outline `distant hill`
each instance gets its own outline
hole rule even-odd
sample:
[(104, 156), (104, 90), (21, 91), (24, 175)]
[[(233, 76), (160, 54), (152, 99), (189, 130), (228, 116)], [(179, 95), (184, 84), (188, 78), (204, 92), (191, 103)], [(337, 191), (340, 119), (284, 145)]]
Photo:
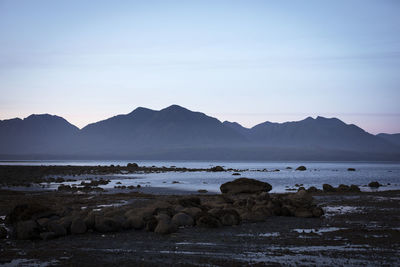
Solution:
[(397, 135), (381, 135), (375, 136), (354, 125), (348, 125), (338, 119), (318, 117), (314, 119), (310, 117), (300, 121), (281, 123), (265, 122), (248, 129), (235, 122), (223, 122), (199, 112), (194, 112), (177, 105), (173, 105), (158, 111), (140, 107), (128, 114), (120, 115), (88, 125), (80, 130), (60, 117), (48, 115), (32, 115), (24, 119), (0, 120), (0, 158), (34, 158), (107, 159), (150, 159), (247, 160), (400, 160), (400, 150)]
[(380, 133), (382, 134), (378, 134), (377, 136), (387, 141), (400, 147), (400, 133), (396, 134), (392, 134)]
[(0, 154), (22, 155), (37, 154), (58, 154), (68, 149), (69, 144), (71, 143), (79, 132), (79, 129), (61, 117), (45, 114), (41, 115), (31, 115), (23, 120), (18, 118), (0, 121)]

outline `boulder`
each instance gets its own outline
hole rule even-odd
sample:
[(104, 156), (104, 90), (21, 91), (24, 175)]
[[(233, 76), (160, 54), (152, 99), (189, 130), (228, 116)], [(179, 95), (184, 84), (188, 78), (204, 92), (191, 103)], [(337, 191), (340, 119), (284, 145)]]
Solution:
[(65, 216), (67, 217), (62, 217), (62, 218), (58, 220), (58, 224), (59, 224), (68, 232), (70, 231), (70, 227), (72, 223), (73, 217), (71, 216)]
[(211, 168), (210, 167), (210, 171), (215, 172), (222, 172), (226, 170), (222, 167), (220, 166), (216, 166)]
[(55, 221), (52, 221), (51, 223), (50, 221), (47, 227), (49, 232), (54, 232), (57, 237), (60, 236), (65, 236), (67, 233), (67, 231), (63, 225)]
[(379, 182), (375, 181), (371, 182), (368, 184), (369, 187), (376, 188), (380, 187), (381, 185)]
[(337, 191), (342, 192), (346, 192), (350, 191), (350, 187), (348, 185), (340, 184), (337, 189)]
[(313, 200), (313, 197), (308, 193), (304, 190), (300, 190), (294, 194), (291, 194), (287, 197), (290, 201), (293, 206), (298, 207), (306, 206), (311, 204)]
[(173, 223), (179, 227), (180, 226), (192, 226), (194, 225), (194, 221), (192, 217), (184, 213), (179, 213), (175, 215), (174, 216), (172, 219), (172, 223)]
[(232, 209), (223, 209), (214, 213), (213, 215), (218, 218), (218, 219), (221, 223), (221, 224), (226, 226), (239, 225), (241, 222), (241, 218), (239, 214), (236, 210)]
[(332, 186), (329, 184), (323, 184), (323, 191), (326, 192), (336, 192), (336, 189)]
[(87, 227), (83, 219), (79, 218), (77, 218), (72, 221), (71, 228), (70, 227), (71, 234), (82, 234), (86, 232), (87, 231)]
[(270, 184), (253, 179), (245, 178), (241, 178), (222, 184), (220, 187), (221, 192), (225, 194), (230, 194), (234, 195), (244, 193), (249, 193), (251, 194), (264, 192), (268, 192), (273, 188)]
[(221, 226), (221, 222), (214, 216), (208, 213), (204, 213), (197, 219), (196, 224), (201, 227), (212, 228), (217, 228)]
[(349, 168), (346, 170), (351, 171), (356, 171), (356, 169), (354, 168)]
[(323, 209), (320, 207), (314, 207), (312, 210), (313, 217), (317, 217), (317, 218), (321, 217), (324, 213)]
[(21, 221), (16, 224), (16, 230), (15, 228), (17, 238), (22, 240), (29, 239), (33, 240), (34, 239), (38, 239), (40, 236), (39, 226), (37, 224), (34, 220), (28, 220), (26, 221)]
[(113, 218), (106, 217), (100, 216), (96, 216), (95, 219), (95, 230), (102, 233), (112, 232), (116, 232), (120, 230), (121, 229), (121, 225), (120, 222), (119, 222)]
[(359, 187), (357, 185), (351, 184), (353, 185), (350, 185), (349, 191), (352, 192), (360, 192), (361, 191)]
[(40, 233), (40, 238), (43, 240), (48, 240), (56, 238), (58, 236), (53, 232), (42, 232), (44, 233)]
[(170, 221), (171, 220), (165, 220), (163, 219), (158, 222), (156, 228), (155, 226), (154, 232), (160, 234), (168, 234), (173, 233), (177, 231), (177, 226)]
[(314, 193), (318, 192), (318, 189), (314, 186), (312, 186), (310, 187), (306, 190), (308, 193)]
[(304, 166), (300, 166), (296, 168), (296, 171), (304, 171), (308, 169)]
[(6, 221), (11, 224), (15, 224), (21, 221), (25, 221), (33, 219), (34, 220), (48, 216), (48, 217), (52, 215), (53, 214), (48, 207), (42, 205), (34, 202), (30, 203), (21, 204), (16, 206), (12, 209), (12, 210), (7, 216)]
[(158, 224), (158, 220), (153, 216), (152, 216), (148, 218), (147, 218), (145, 222), (146, 226), (146, 231), (150, 232), (154, 232), (154, 231)]
[(137, 215), (133, 215), (129, 217), (128, 217), (126, 221), (126, 225), (125, 228), (128, 229), (137, 229), (135, 230), (142, 229), (144, 226), (144, 222), (142, 217)]
[(195, 207), (189, 207), (191, 208), (186, 208), (181, 211), (189, 215), (193, 218), (196, 218), (198, 214), (199, 214), (203, 211), (199, 208)]

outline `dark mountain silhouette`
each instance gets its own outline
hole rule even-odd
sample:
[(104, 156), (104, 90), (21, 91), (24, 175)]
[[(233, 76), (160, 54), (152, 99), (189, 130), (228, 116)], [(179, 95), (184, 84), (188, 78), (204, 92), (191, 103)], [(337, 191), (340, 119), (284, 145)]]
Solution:
[(108, 153), (116, 153), (129, 154), (133, 151), (144, 151), (188, 147), (228, 146), (241, 143), (245, 141), (241, 135), (224, 126), (220, 121), (216, 119), (199, 112), (193, 112), (177, 105), (173, 105), (169, 107), (158, 111), (142, 108), (138, 108), (129, 114), (116, 116), (109, 119), (88, 125), (81, 130), (80, 146), (83, 152)]
[(329, 119), (321, 117), (314, 119), (310, 117), (302, 121), (281, 123), (265, 122), (248, 129), (235, 122), (222, 122), (199, 112), (194, 112), (177, 105), (173, 105), (158, 111), (140, 107), (128, 114), (120, 115), (88, 125), (80, 130), (60, 117), (47, 115), (33, 115), (23, 120), (17, 119), (0, 121), (0, 153), (2, 158), (29, 158), (34, 156), (44, 158), (143, 159), (183, 159), (222, 160), (400, 160), (400, 148), (385, 136), (374, 136), (354, 125), (349, 125), (335, 118)]
[(43, 114), (39, 115), (31, 115), (23, 120), (18, 118), (0, 121), (0, 154), (18, 154), (22, 155), (35, 154), (56, 154), (61, 153), (67, 149), (69, 144), (73, 141), (74, 137), (79, 133), (79, 129), (64, 119), (60, 117), (47, 114)]
[(398, 134), (392, 134), (380, 133), (382, 134), (378, 134), (377, 136), (391, 143), (400, 147), (400, 133)]

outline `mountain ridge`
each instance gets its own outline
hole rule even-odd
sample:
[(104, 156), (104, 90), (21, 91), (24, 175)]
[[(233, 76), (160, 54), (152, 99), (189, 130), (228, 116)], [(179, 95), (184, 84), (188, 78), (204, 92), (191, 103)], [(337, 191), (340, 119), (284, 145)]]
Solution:
[(146, 156), (164, 159), (182, 156), (182, 159), (199, 157), (203, 158), (228, 159), (242, 158), (263, 159), (271, 157), (301, 159), (340, 158), (340, 152), (347, 161), (351, 154), (354, 160), (363, 159), (400, 160), (400, 145), (396, 142), (397, 138), (384, 135), (373, 135), (353, 124), (347, 124), (337, 118), (309, 117), (299, 121), (279, 123), (266, 121), (247, 129), (236, 122), (220, 121), (201, 112), (195, 112), (178, 105), (172, 105), (158, 111), (142, 107), (138, 107), (129, 113), (117, 115), (97, 122), (91, 123), (80, 129), (61, 117), (47, 114), (33, 114), (24, 119), (0, 120), (0, 157), (24, 155), (45, 155), (77, 157), (115, 157)]

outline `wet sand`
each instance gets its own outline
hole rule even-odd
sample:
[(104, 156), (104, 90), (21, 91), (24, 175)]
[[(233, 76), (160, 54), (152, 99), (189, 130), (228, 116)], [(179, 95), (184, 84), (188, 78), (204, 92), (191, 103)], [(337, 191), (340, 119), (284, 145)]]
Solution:
[[(57, 265), (76, 266), (157, 266), (161, 265), (172, 266), (240, 266), (289, 265), (346, 265), (371, 266), (382, 265), (395, 266), (400, 264), (398, 256), (400, 252), (400, 191), (385, 191), (381, 192), (337, 193), (319, 193), (314, 195), (315, 201), (325, 209), (325, 215), (321, 218), (303, 218), (272, 216), (264, 222), (256, 223), (245, 223), (238, 226), (223, 227), (211, 229), (197, 227), (183, 228), (174, 234), (166, 235), (159, 235), (152, 232), (130, 230), (118, 233), (104, 234), (94, 232), (81, 235), (70, 235), (52, 240), (38, 241), (8, 239), (0, 241), (0, 263), (9, 266), (17, 266), (23, 264), (49, 266)], [(123, 205), (128, 203), (137, 205), (150, 199), (172, 197), (139, 193), (115, 194), (76, 194), (57, 192), (17, 192), (2, 190), (0, 194), (0, 216), (4, 216), (15, 204), (28, 201), (40, 201), (77, 208), (88, 207), (105, 207), (109, 205)], [(203, 200), (213, 195), (202, 195)]]

